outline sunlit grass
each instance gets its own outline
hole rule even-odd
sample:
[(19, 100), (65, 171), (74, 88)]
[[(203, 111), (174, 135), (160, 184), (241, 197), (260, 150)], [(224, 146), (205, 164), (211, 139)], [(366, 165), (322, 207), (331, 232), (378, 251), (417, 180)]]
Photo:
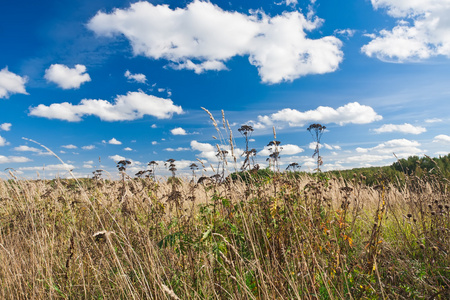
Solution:
[(124, 298), (151, 299), (375, 299), (448, 298), (450, 285), (449, 243), (450, 222), (446, 181), (430, 176), (397, 187), (382, 178), (377, 186), (367, 186), (359, 175), (354, 181), (339, 180), (324, 173), (320, 176), (303, 175), (295, 176), (291, 173), (267, 173), (261, 177), (248, 175), (246, 184), (241, 180), (196, 184), (185, 180), (156, 181), (150, 178), (109, 181), (100, 178), (78, 182), (71, 180), (33, 181), (13, 179), (0, 182), (0, 298), (5, 299), (91, 298), (110, 299)]

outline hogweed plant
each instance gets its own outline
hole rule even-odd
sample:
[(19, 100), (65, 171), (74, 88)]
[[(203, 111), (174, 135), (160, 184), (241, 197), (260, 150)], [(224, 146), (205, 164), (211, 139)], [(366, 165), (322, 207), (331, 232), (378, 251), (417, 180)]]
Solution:
[(159, 164), (155, 161), (153, 160), (149, 162), (148, 165), (150, 168), (152, 177), (155, 179), (156, 168), (158, 165)]
[(278, 164), (280, 156), (280, 152), (284, 148), (280, 147), (281, 141), (276, 140), (276, 134), (275, 127), (273, 127), (273, 133), (274, 139), (268, 143), (267, 147), (270, 152), (269, 157), (265, 160), (269, 162), (269, 169), (272, 164), (273, 170), (275, 172), (279, 172), (279, 164)]
[(323, 163), (322, 157), (320, 156), (321, 138), (326, 128), (326, 127), (320, 124), (311, 124), (307, 129), (310, 133), (312, 137), (315, 144), (314, 154), (312, 155), (313, 159), (317, 154), (317, 171), (320, 172), (320, 167)]
[(245, 140), (245, 149), (241, 156), (245, 157), (244, 161), (241, 167), (241, 170), (251, 169), (255, 167), (255, 163), (254, 158), (256, 155), (256, 149), (249, 149), (249, 141), (254, 130), (252, 126), (248, 125), (243, 125), (237, 130), (244, 136)]

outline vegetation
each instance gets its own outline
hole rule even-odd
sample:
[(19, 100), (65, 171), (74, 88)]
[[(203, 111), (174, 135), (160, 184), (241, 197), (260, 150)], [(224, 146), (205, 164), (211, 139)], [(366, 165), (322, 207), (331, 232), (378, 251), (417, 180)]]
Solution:
[(52, 298), (73, 299), (288, 299), (379, 299), (383, 298), (414, 299), (447, 299), (450, 295), (450, 225), (448, 180), (427, 168), (419, 177), (413, 172), (404, 175), (404, 184), (396, 187), (381, 173), (376, 179), (378, 185), (368, 186), (363, 175), (348, 180), (324, 173), (309, 175), (292, 172), (282, 173), (264, 170), (266, 176), (253, 176), (248, 172), (247, 182), (237, 180), (212, 181), (203, 179), (200, 184), (171, 178), (167, 184), (149, 177), (107, 182), (101, 178), (80, 181), (72, 180), (33, 181), (17, 180), (11, 172), (11, 180), (0, 182), (0, 299)]
[(358, 168), (340, 171), (331, 171), (330, 174), (349, 180), (353, 178), (354, 174), (365, 176), (365, 182), (370, 185), (377, 184), (377, 179), (381, 174), (394, 184), (398, 185), (405, 184), (406, 176), (416, 176), (420, 178), (426, 176), (433, 175), (450, 180), (450, 154), (447, 155), (436, 158), (431, 158), (427, 156), (420, 158), (417, 156), (412, 156), (405, 159), (401, 159), (389, 166), (378, 167)]
[[(317, 172), (312, 174), (298, 172), (299, 165), (292, 162), (284, 172), (279, 171), (278, 162), (281, 146), (275, 135), (270, 145), (272, 169), (260, 169), (252, 159), (256, 151), (248, 146), (251, 127), (242, 127), (241, 133), (246, 138), (243, 171), (224, 177), (227, 158), (234, 157), (231, 131), (222, 136), (212, 115), (207, 110), (221, 140), (229, 136), (230, 152), (217, 146), (219, 162), (216, 175), (195, 180), (184, 180), (176, 176), (176, 161), (170, 158), (165, 164), (172, 176), (166, 180), (157, 180), (155, 176), (156, 161), (149, 162), (150, 170), (137, 173), (134, 179), (126, 174), (127, 160), (116, 164), (122, 179), (117, 181), (104, 180), (101, 170), (96, 170), (92, 179), (44, 180), (31, 181), (19, 179), (10, 171), (11, 179), (0, 181), (0, 299), (369, 299), (450, 299), (450, 237), (449, 156), (436, 159), (415, 157), (400, 161), (388, 167), (324, 173), (320, 171), (319, 142), (323, 129), (319, 123), (311, 128), (316, 146)], [(194, 179), (198, 165), (190, 164)]]

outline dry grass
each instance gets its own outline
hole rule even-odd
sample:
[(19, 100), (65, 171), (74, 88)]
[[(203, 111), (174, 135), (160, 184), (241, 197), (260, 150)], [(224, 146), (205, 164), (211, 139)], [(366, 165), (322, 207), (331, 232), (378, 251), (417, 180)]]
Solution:
[(392, 299), (447, 299), (450, 295), (450, 234), (449, 197), (446, 183), (435, 177), (409, 178), (406, 185), (398, 188), (380, 178), (379, 186), (367, 187), (361, 177), (349, 182), (321, 175), (296, 178), (290, 173), (278, 174), (268, 177), (254, 178), (246, 184), (240, 181), (196, 185), (186, 180), (174, 181), (170, 184), (146, 179), (119, 181), (91, 180), (78, 183), (72, 180), (30, 181), (13, 179), (0, 182), (0, 299), (47, 299), (51, 298), (90, 299)]

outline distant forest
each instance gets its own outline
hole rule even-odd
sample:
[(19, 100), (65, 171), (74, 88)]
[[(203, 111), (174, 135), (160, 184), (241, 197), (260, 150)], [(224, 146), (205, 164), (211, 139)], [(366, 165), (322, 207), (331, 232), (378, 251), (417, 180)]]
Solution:
[(381, 176), (394, 183), (397, 181), (403, 182), (406, 175), (412, 176), (413, 175), (420, 178), (426, 175), (436, 175), (442, 178), (450, 179), (450, 154), (444, 156), (440, 156), (436, 158), (432, 158), (427, 156), (421, 157), (415, 156), (411, 156), (406, 159), (401, 159), (389, 166), (378, 167), (356, 168), (348, 170), (336, 171), (332, 171), (328, 172), (338, 177), (351, 180), (355, 175), (355, 173), (359, 180), (363, 175), (367, 184), (376, 184)]
[[(287, 171), (292, 176), (297, 177), (308, 174), (314, 176), (324, 179), (333, 176), (351, 181), (363, 182), (368, 185), (375, 185), (381, 183), (381, 181), (390, 182), (396, 185), (401, 184), (405, 182), (406, 177), (411, 176), (416, 176), (420, 178), (432, 176), (446, 181), (450, 180), (450, 154), (433, 158), (426, 156), (422, 157), (412, 156), (405, 159), (400, 159), (391, 165), (378, 167), (355, 168), (346, 170), (341, 170), (313, 173), (309, 173), (299, 170), (301, 167), (296, 164), (297, 171)], [(245, 172), (237, 172), (230, 175), (233, 180), (239, 177), (245, 181), (250, 180), (249, 176), (260, 179), (273, 177), (274, 173), (268, 168), (260, 169), (256, 172), (251, 172), (252, 174)]]

